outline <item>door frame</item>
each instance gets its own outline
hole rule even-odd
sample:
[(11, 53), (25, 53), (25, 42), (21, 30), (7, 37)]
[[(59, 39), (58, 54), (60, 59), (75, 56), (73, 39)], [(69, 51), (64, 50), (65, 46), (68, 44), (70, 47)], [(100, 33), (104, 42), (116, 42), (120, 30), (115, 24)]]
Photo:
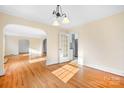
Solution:
[[(59, 32), (59, 36), (58, 34), (59, 38), (59, 44), (58, 42), (59, 47), (58, 54), (59, 52), (59, 57), (58, 60), (59, 58), (59, 63), (63, 63), (69, 61), (70, 59), (70, 40), (69, 33), (65, 32)], [(61, 46), (60, 48), (61, 44), (61, 41), (60, 43), (61, 38), (60, 35), (62, 34), (68, 36), (68, 56), (69, 57), (65, 58), (65, 61), (61, 61), (60, 57), (61, 55), (60, 50), (61, 52)], [(64, 59), (63, 58), (63, 60), (64, 60)]]

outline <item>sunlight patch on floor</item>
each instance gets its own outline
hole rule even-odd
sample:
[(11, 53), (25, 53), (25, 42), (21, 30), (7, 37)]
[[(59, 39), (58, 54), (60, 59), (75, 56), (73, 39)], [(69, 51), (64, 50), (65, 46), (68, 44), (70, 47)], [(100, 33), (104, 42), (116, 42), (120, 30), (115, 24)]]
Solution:
[(52, 73), (61, 80), (65, 83), (67, 83), (79, 70), (78, 64), (74, 62), (70, 62), (69, 64), (65, 65), (58, 69), (53, 71)]
[(25, 54), (19, 54), (20, 58), (21, 57), (27, 56), (26, 57), (30, 55), (27, 53), (23, 53)]
[(29, 60), (29, 63), (33, 63), (45, 61), (47, 59), (45, 57), (42, 57), (38, 58), (34, 58)]

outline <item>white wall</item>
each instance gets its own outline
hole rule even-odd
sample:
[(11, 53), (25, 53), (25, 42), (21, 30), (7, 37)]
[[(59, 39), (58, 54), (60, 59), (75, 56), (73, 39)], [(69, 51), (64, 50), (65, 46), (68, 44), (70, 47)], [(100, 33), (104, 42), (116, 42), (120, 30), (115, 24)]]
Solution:
[(74, 28), (70, 31), (77, 31), (79, 34), (79, 62), (82, 63), (83, 61), (83, 64), (89, 66), (99, 69), (114, 73), (124, 76), (124, 12), (117, 14), (103, 19), (86, 24), (76, 28)]
[(41, 39), (35, 38), (30, 38), (30, 43), (29, 47), (31, 47), (29, 49), (30, 55), (32, 58), (36, 57), (44, 55), (43, 54), (43, 39), (45, 38), (39, 38)]
[(42, 44), (43, 40), (43, 38), (33, 38), (29, 37), (31, 38), (19, 36), (5, 36), (5, 55), (9, 55), (13, 54), (14, 55), (18, 55), (19, 53), (19, 40), (25, 40), (23, 39), (28, 40), (29, 40), (29, 50), (31, 57), (41, 56), (43, 52), (42, 49), (43, 44), (42, 46), (43, 42)]
[(0, 55), (0, 74), (1, 76), (4, 72), (4, 52), (5, 54), (4, 49), (5, 51), (4, 46), (4, 28), (9, 24), (14, 24), (27, 26), (40, 29), (42, 30), (40, 31), (44, 30), (47, 34), (47, 59), (48, 59), (46, 63), (47, 63), (47, 65), (51, 64), (55, 64), (58, 63), (58, 35), (59, 31), (66, 31), (66, 30), (59, 27), (55, 27), (55, 26), (48, 25), (41, 23), (36, 22), (24, 19), (20, 17), (17, 17), (9, 15), (4, 13), (0, 13), (0, 52), (1, 50)]
[(52, 28), (49, 32), (49, 34), (47, 36), (47, 63), (45, 64), (49, 65), (58, 63), (59, 62), (58, 58), (59, 60), (59, 56), (57, 55), (59, 55), (58, 50), (59, 52), (58, 48), (59, 50), (58, 44), (59, 40), (58, 39), (59, 35), (58, 37), (59, 33), (59, 31), (52, 31)]
[[(4, 40), (5, 36), (4, 38), (4, 32), (2, 30), (4, 29), (0, 28), (0, 76), (4, 75), (5, 72), (4, 67), (4, 55), (5, 51), (4, 53), (5, 47), (4, 48), (5, 43)], [(1, 24), (2, 21), (0, 21), (0, 26), (0, 27), (4, 26)], [(3, 19), (2, 15), (1, 18), (2, 19)]]
[(18, 41), (19, 53), (29, 53), (29, 40), (22, 39), (24, 40), (20, 40)]
[(19, 50), (18, 52), (19, 49), (18, 42), (19, 39), (17, 37), (9, 36), (5, 36), (5, 55), (12, 55), (10, 54), (14, 55), (18, 55)]

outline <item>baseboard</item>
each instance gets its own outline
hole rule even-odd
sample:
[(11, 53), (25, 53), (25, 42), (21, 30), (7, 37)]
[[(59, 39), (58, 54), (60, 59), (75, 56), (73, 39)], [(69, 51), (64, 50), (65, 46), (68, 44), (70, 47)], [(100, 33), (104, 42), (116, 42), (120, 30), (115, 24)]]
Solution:
[(116, 69), (115, 69), (108, 67), (99, 65), (89, 64), (84, 64), (84, 66), (86, 66), (97, 69), (103, 71), (107, 72), (121, 76), (124, 76), (124, 71)]
[(49, 60), (47, 59), (46, 65), (51, 65), (59, 63), (58, 62), (58, 60)]
[(0, 72), (0, 76), (4, 76), (5, 74), (5, 72)]

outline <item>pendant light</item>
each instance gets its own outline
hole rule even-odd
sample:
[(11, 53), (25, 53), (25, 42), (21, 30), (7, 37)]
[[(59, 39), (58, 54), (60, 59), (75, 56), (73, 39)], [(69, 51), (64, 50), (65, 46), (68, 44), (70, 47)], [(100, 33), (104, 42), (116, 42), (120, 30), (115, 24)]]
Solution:
[[(53, 23), (54, 26), (58, 26), (62, 23), (63, 24), (69, 24), (70, 22), (70, 20), (68, 18), (66, 13), (63, 13), (62, 9), (60, 5), (57, 5), (56, 10), (53, 10), (53, 14), (55, 17), (56, 18)], [(59, 19), (62, 19), (62, 22), (60, 22), (61, 20)]]

